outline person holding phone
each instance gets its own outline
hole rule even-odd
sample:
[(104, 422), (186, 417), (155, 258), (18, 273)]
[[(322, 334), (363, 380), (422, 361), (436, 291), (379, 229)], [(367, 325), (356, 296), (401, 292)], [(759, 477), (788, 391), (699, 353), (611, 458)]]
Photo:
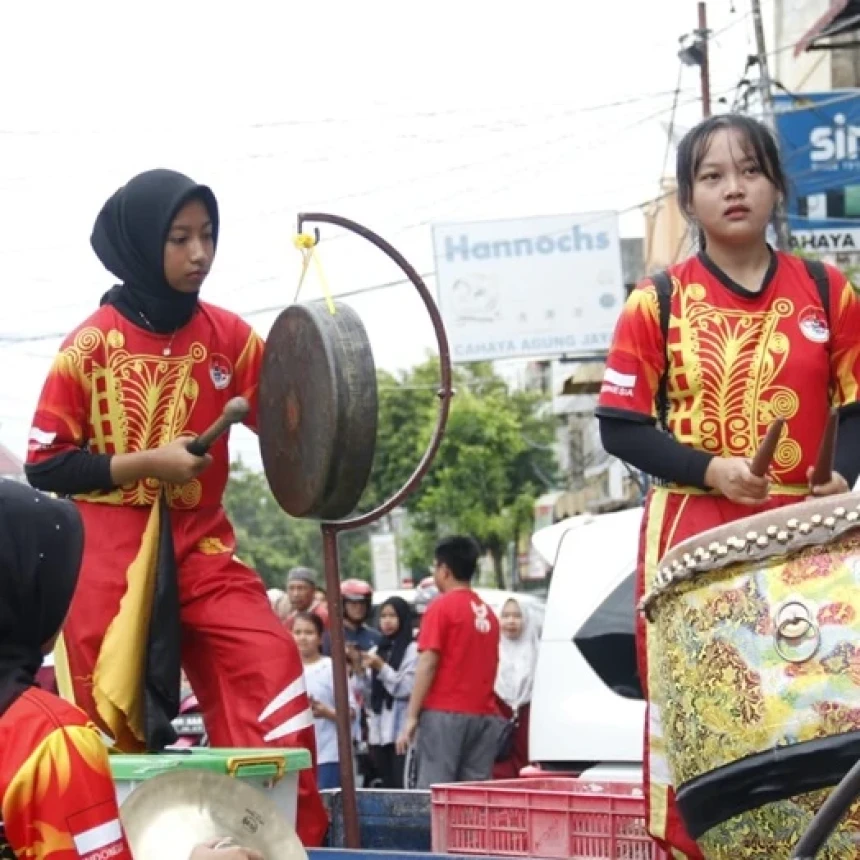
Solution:
[(388, 599), (380, 606), (379, 625), (382, 638), (380, 645), (363, 655), (363, 666), (369, 673), (369, 693), (366, 697), (370, 753), (382, 788), (400, 789), (404, 787), (405, 755), (398, 754), (395, 743), (404, 727), (409, 700), (415, 681), (415, 673), (418, 660), (418, 645), (413, 639), (410, 607), (403, 598), (395, 596)]

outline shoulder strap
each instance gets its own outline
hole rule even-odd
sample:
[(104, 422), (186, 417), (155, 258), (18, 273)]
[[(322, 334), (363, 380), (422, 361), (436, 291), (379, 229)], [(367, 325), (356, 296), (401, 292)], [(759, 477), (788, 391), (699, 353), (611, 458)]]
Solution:
[(826, 267), (821, 261), (817, 260), (804, 259), (803, 262), (807, 272), (816, 285), (829, 327), (830, 323), (830, 282)]
[[(815, 283), (830, 332), (827, 343), (828, 351), (832, 348), (833, 335), (831, 325), (830, 302), (830, 281), (826, 267), (820, 260), (812, 260), (803, 258), (803, 262), (809, 276)], [(829, 394), (832, 402), (834, 390), (832, 377)]]
[(668, 339), (671, 308), (672, 282), (668, 270), (664, 270), (652, 275), (651, 279), (655, 286), (658, 302), (660, 327), (664, 345), (664, 367), (659, 382), (657, 396), (658, 423), (668, 433), (668, 415), (669, 411), (668, 392), (668, 385), (670, 362)]

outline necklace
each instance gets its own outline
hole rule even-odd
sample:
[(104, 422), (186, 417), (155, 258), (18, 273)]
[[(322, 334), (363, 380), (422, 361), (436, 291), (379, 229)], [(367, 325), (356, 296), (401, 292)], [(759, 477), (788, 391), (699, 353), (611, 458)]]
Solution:
[[(162, 352), (163, 356), (170, 356), (172, 352), (172, 348), (175, 337), (178, 331), (178, 328), (171, 333), (169, 343), (163, 348)], [(155, 328), (146, 316), (142, 311), (138, 311), (139, 315), (145, 324), (153, 333), (158, 334), (155, 329)]]

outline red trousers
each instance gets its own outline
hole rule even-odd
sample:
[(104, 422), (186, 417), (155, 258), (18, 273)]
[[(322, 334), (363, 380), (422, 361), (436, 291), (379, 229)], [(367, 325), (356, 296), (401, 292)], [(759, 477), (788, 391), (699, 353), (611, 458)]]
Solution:
[[(316, 749), (313, 721), (305, 691), (303, 668), (295, 643), (272, 611), (260, 577), (235, 557), (235, 537), (223, 510), (219, 508), (171, 512), (181, 606), (183, 667), (197, 696), (213, 747), (289, 747), (309, 749), (316, 766)], [(110, 734), (100, 717), (93, 696), (93, 673), (107, 627), (116, 615), (126, 588), (126, 570), (137, 553), (149, 513), (148, 509), (80, 503), (87, 538), (80, 579), (63, 634), (76, 704), (87, 712), (93, 721)], [(297, 831), (304, 846), (317, 847), (322, 843), (328, 823), (312, 769), (300, 774)]]
[[(702, 532), (767, 510), (802, 501), (803, 495), (796, 491), (786, 490), (782, 495), (778, 487), (773, 487), (769, 501), (761, 506), (750, 507), (734, 503), (722, 497), (662, 488), (652, 490), (646, 503), (640, 538), (636, 588), (636, 602), (651, 587), (657, 572), (659, 561), (670, 548)], [(667, 756), (667, 745), (670, 740), (664, 737), (660, 720), (660, 691), (653, 688), (648, 673), (649, 653), (653, 658), (656, 641), (648, 635), (650, 624), (637, 612), (637, 653), (639, 673), (647, 701), (643, 763), (648, 833), (676, 860), (702, 860), (703, 856), (697, 845), (686, 831), (675, 802), (675, 793)]]

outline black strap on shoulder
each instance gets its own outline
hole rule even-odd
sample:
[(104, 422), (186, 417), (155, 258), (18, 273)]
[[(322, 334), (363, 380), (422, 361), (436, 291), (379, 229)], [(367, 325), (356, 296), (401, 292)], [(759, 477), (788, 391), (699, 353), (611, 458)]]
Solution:
[[(828, 351), (831, 350), (833, 338), (830, 309), (830, 282), (827, 270), (824, 264), (820, 260), (802, 259), (809, 277), (815, 282), (830, 333), (827, 344)], [(834, 391), (834, 385), (832, 377), (829, 394), (832, 402)]]
[(829, 327), (830, 323), (830, 282), (826, 267), (821, 261), (817, 260), (804, 259), (803, 262), (809, 276), (815, 282), (819, 296)]
[(670, 361), (669, 344), (668, 340), (671, 309), (672, 281), (667, 269), (652, 275), (651, 279), (655, 286), (658, 303), (660, 328), (664, 345), (664, 367), (658, 384), (657, 402), (658, 422), (665, 432), (669, 433), (668, 422), (669, 411), (668, 388)]

